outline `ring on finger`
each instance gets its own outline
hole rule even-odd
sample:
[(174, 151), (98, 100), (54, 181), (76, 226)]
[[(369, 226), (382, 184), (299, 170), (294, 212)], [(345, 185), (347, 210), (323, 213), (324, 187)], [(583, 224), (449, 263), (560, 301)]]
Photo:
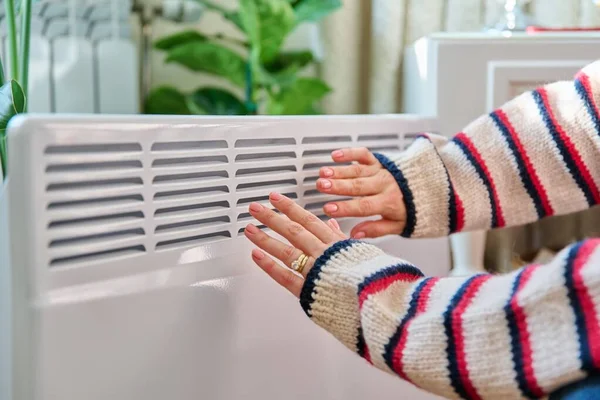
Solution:
[(309, 257), (302, 253), (296, 260), (291, 263), (291, 269), (298, 273), (302, 273), (302, 272), (306, 265), (308, 261)]

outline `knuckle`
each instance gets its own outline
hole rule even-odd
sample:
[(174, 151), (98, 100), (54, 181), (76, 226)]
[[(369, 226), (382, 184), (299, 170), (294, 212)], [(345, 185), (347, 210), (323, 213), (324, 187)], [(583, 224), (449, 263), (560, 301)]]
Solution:
[(293, 247), (289, 246), (285, 246), (282, 250), (282, 256), (284, 260), (290, 260), (294, 259), (295, 253), (296, 250)]
[(358, 176), (362, 173), (362, 166), (359, 164), (352, 164), (351, 167), (351, 171), (353, 175)]
[(288, 232), (290, 236), (294, 237), (299, 235), (304, 229), (301, 225), (295, 222), (292, 222), (288, 227)]
[(367, 214), (368, 215), (372, 213), (374, 208), (374, 204), (373, 204), (372, 200), (365, 198), (361, 198), (359, 201), (359, 209), (363, 214)]
[(312, 224), (315, 224), (318, 220), (318, 219), (314, 214), (310, 213), (307, 214), (301, 217), (300, 224), (304, 226), (308, 226)]

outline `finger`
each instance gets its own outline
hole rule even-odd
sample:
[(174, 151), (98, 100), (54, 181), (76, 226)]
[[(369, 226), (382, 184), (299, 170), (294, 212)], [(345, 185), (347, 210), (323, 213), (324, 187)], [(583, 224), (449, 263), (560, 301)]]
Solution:
[(323, 208), (324, 212), (329, 216), (338, 218), (343, 217), (366, 217), (376, 215), (380, 215), (383, 213), (385, 205), (385, 197), (378, 195), (374, 196), (369, 196), (357, 198), (345, 201), (327, 203)]
[(378, 163), (378, 161), (373, 154), (373, 153), (366, 148), (351, 148), (336, 150), (332, 152), (332, 159), (336, 162), (350, 162), (355, 161), (361, 164), (368, 165), (373, 165)]
[(273, 206), (284, 214), (291, 220), (299, 224), (319, 239), (323, 243), (330, 243), (335, 240), (337, 235), (327, 224), (310, 212), (301, 207), (292, 200), (278, 193), (270, 193), (270, 201)]
[(371, 177), (367, 178), (343, 179), (317, 179), (317, 189), (324, 193), (340, 195), (357, 196), (364, 196), (377, 194), (382, 192), (384, 188), (382, 184), (382, 180), (375, 177)]
[(265, 207), (258, 203), (251, 203), (249, 207), (249, 211), (251, 215), (263, 224), (279, 234), (286, 239), (295, 247), (301, 250), (306, 254), (316, 258), (324, 252), (326, 245), (320, 240), (298, 223), (287, 218)]
[(341, 228), (337, 221), (338, 220), (331, 218), (333, 219), (328, 220), (328, 225), (333, 228), (332, 229), (336, 230), (341, 231)]
[(302, 255), (302, 251), (296, 248), (271, 237), (267, 234), (251, 224), (248, 224), (245, 230), (246, 237), (253, 243), (261, 249), (280, 260), (288, 267), (291, 267), (292, 263), (298, 259)]
[(376, 238), (388, 235), (397, 235), (401, 234), (404, 227), (404, 223), (399, 221), (382, 220), (372, 221), (367, 221), (360, 223), (353, 228), (351, 232), (351, 237), (355, 239), (372, 238)]
[(252, 251), (252, 258), (255, 263), (274, 280), (280, 285), (285, 288), (298, 298), (299, 298), (304, 281), (301, 277), (289, 270), (280, 266), (270, 257), (260, 250), (256, 249)]
[(346, 166), (324, 167), (319, 170), (320, 177), (324, 178), (345, 179), (361, 177), (368, 177), (373, 175), (382, 168), (379, 164), (368, 165), (356, 164)]

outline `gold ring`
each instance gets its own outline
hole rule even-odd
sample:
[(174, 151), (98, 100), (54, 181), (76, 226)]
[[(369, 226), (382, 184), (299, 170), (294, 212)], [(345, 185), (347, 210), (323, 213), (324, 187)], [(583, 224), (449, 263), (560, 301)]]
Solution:
[(291, 267), (292, 269), (298, 273), (302, 273), (302, 272), (308, 261), (308, 256), (304, 255), (306, 254), (301, 254), (296, 260), (292, 262)]

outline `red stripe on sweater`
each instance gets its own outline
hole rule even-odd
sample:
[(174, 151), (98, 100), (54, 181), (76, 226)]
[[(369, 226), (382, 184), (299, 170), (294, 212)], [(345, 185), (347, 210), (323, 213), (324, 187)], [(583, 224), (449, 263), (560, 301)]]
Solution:
[(600, 115), (600, 111), (593, 95), (590, 79), (588, 75), (582, 71), (581, 71), (576, 75), (576, 79), (579, 79), (581, 83), (585, 89), (592, 104), (596, 115)]
[(363, 288), (359, 295), (359, 307), (362, 309), (363, 304), (367, 299), (370, 296), (385, 290), (391, 285), (396, 282), (400, 281), (407, 282), (412, 282), (423, 277), (421, 276), (417, 276), (413, 273), (402, 272), (383, 277), (374, 281), (367, 286)]
[(456, 213), (457, 223), (456, 228), (456, 232), (460, 232), (464, 229), (465, 221), (465, 212), (463, 203), (461, 199), (456, 191), (454, 191), (455, 201)]
[(561, 139), (564, 143), (567, 150), (574, 161), (577, 169), (591, 192), (594, 199), (595, 203), (600, 203), (600, 191), (595, 184), (587, 167), (584, 163), (580, 154), (571, 140), (569, 135), (566, 134), (563, 128), (559, 123), (550, 105), (546, 88), (541, 88), (537, 90), (541, 97), (545, 107), (552, 122), (556, 128), (556, 130)]
[(503, 214), (502, 208), (500, 203), (496, 187), (486, 163), (484, 159), (481, 155), (476, 147), (470, 139), (464, 132), (460, 132), (454, 137), (461, 141), (469, 151), (473, 157), (480, 166), (489, 182), (492, 193), (492, 197), (491, 201), (493, 201), (495, 205), (497, 212), (497, 227), (502, 227), (506, 224), (504, 219)]
[(408, 320), (403, 330), (398, 344), (393, 352), (393, 363), (394, 369), (402, 379), (412, 383), (412, 382), (404, 370), (404, 366), (402, 360), (402, 355), (408, 339), (408, 330), (410, 325), (416, 316), (426, 311), (429, 302), (431, 291), (440, 279), (437, 277), (435, 278), (431, 278), (423, 289), (419, 297), (417, 311), (412, 319)]
[(596, 306), (581, 272), (588, 262), (590, 257), (600, 245), (600, 239), (597, 240), (587, 240), (581, 247), (577, 257), (574, 261), (573, 269), (574, 279), (574, 287), (583, 310), (591, 356), (593, 360), (595, 369), (600, 367), (600, 326), (596, 312)]
[(468, 393), (470, 399), (481, 399), (469, 375), (468, 364), (466, 358), (465, 343), (462, 322), (463, 315), (468, 308), (480, 288), (491, 276), (489, 275), (483, 275), (477, 279), (468, 287), (460, 301), (454, 310), (452, 310), (452, 328), (455, 340), (457, 360), (458, 368), (465, 391)]
[(554, 211), (551, 205), (546, 191), (542, 184), (530, 159), (514, 127), (511, 123), (508, 117), (502, 109), (496, 111), (496, 113), (502, 122), (507, 128), (524, 163), (528, 174), (538, 194), (547, 217), (553, 215)]
[(527, 384), (532, 393), (537, 397), (544, 397), (544, 392), (537, 381), (533, 367), (532, 349), (525, 311), (518, 301), (519, 294), (526, 285), (533, 273), (540, 265), (531, 265), (523, 271), (519, 285), (514, 295), (511, 299), (510, 304), (515, 317), (515, 321), (519, 331), (520, 342), (522, 355), (523, 370)]

